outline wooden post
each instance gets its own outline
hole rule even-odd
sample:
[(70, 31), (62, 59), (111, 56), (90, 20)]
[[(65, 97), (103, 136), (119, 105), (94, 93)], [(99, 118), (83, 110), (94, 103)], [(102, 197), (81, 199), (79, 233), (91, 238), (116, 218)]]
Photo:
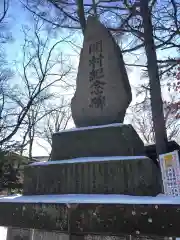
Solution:
[(158, 157), (161, 153), (162, 154), (167, 152), (167, 137), (164, 117), (163, 110), (163, 104), (161, 94), (161, 89), (159, 75), (157, 60), (157, 58), (153, 36), (153, 28), (152, 24), (151, 15), (148, 5), (149, 0), (140, 0), (140, 4), (141, 14), (143, 24), (144, 32), (144, 40), (148, 66), (148, 71), (150, 86), (151, 103), (152, 113), (153, 124), (155, 132), (156, 146), (156, 150)]

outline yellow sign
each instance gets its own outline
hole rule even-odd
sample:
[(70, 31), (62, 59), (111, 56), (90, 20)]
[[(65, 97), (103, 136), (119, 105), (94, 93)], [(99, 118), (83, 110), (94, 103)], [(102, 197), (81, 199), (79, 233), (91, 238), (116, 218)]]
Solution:
[(173, 165), (173, 155), (172, 154), (168, 154), (164, 156), (164, 160), (166, 168), (167, 167), (169, 167)]

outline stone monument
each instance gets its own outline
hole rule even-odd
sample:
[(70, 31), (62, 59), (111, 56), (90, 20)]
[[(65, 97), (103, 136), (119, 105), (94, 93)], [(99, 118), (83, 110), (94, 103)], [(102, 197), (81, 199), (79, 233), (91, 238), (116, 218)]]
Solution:
[[(122, 239), (121, 234), (126, 234), (123, 239), (130, 239), (127, 234), (132, 235), (148, 234), (166, 236), (173, 233), (180, 234), (178, 224), (179, 214), (172, 208), (166, 212), (162, 206), (157, 207), (155, 196), (161, 192), (160, 175), (159, 170), (152, 160), (145, 156), (143, 143), (133, 127), (122, 123), (128, 106), (131, 101), (131, 91), (120, 48), (118, 47), (109, 31), (94, 17), (89, 17), (87, 21), (87, 28), (85, 32), (83, 48), (81, 52), (77, 81), (77, 89), (72, 101), (72, 115), (77, 128), (53, 134), (52, 153), (52, 160), (47, 162), (31, 164), (24, 169), (24, 187), (22, 196), (0, 198), (0, 225), (36, 229), (32, 234), (39, 240), (41, 235), (45, 239), (73, 239), (94, 239), (100, 235), (102, 240), (108, 238)], [(171, 225), (167, 224), (165, 219), (171, 217)], [(49, 232), (56, 231), (56, 233), (41, 233), (42, 230)], [(163, 216), (160, 221), (159, 215)], [(160, 205), (160, 200), (156, 201)]]
[[(144, 151), (143, 143), (133, 128), (129, 125), (119, 124), (123, 122), (126, 110), (130, 103), (132, 98), (131, 89), (121, 51), (108, 29), (93, 16), (88, 16), (87, 25), (84, 37), (83, 47), (81, 51), (77, 78), (76, 91), (71, 103), (72, 116), (77, 127), (89, 127), (82, 131), (62, 132), (53, 135), (53, 140), (52, 159), (63, 159), (80, 157), (124, 156), (143, 155)], [(88, 128), (91, 126), (102, 126), (99, 128)], [(111, 142), (107, 149), (107, 142)], [(114, 124), (112, 126), (108, 124)]]
[(112, 123), (122, 123), (128, 106), (132, 99), (131, 90), (121, 51), (119, 47), (106, 27), (102, 24), (94, 17), (90, 16), (87, 21), (87, 25), (84, 37), (84, 41), (80, 56), (79, 68), (78, 70), (76, 91), (71, 104), (73, 118), (76, 125), (78, 127), (97, 125), (102, 125)]

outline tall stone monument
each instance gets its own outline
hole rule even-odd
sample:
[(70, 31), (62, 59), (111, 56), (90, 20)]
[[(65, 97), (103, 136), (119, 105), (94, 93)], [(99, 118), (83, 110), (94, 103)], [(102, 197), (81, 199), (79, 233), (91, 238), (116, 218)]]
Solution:
[(71, 104), (73, 118), (77, 127), (80, 127), (113, 123), (122, 123), (128, 106), (132, 99), (131, 90), (130, 86), (121, 51), (119, 47), (106, 27), (98, 21), (95, 17), (89, 16), (87, 21), (87, 25), (84, 37), (83, 49), (81, 50), (79, 66), (77, 78), (77, 88)]
[[(84, 37), (83, 47), (81, 51), (77, 77), (76, 90), (71, 102), (72, 116), (77, 127), (80, 129), (84, 127), (96, 126), (96, 128), (86, 129), (82, 131), (78, 131), (54, 134), (53, 139), (53, 144), (52, 155), (53, 159), (63, 159), (80, 157), (115, 156), (125, 156), (140, 155), (144, 154), (144, 145), (132, 126), (122, 124), (127, 109), (132, 99), (131, 89), (121, 51), (108, 29), (94, 17), (89, 16), (87, 20), (87, 24)], [(115, 127), (110, 125), (117, 123), (120, 124)], [(107, 142), (110, 143), (107, 148)]]
[[(93, 236), (100, 236), (104, 240), (108, 235), (110, 239), (115, 236), (117, 240), (122, 240), (121, 235), (126, 234), (123, 239), (131, 239), (126, 235), (152, 234), (167, 234), (174, 229), (178, 232), (178, 220), (170, 213), (172, 223), (170, 227), (165, 221), (168, 211), (155, 205), (155, 197), (161, 190), (159, 178), (159, 171), (153, 161), (144, 155), (144, 144), (132, 126), (122, 124), (126, 110), (131, 100), (131, 90), (120, 49), (107, 29), (94, 17), (88, 17), (83, 47), (80, 58), (76, 92), (72, 101), (72, 114), (77, 128), (53, 134), (52, 145), (52, 160), (44, 163), (35, 163), (25, 167), (23, 195), (10, 198), (0, 198), (0, 225), (36, 229), (33, 233), (35, 240), (44, 239), (76, 240), (97, 239)], [(43, 233), (39, 230), (49, 231), (49, 233)], [(157, 217), (162, 214), (162, 221)], [(52, 231), (57, 231), (53, 235)]]

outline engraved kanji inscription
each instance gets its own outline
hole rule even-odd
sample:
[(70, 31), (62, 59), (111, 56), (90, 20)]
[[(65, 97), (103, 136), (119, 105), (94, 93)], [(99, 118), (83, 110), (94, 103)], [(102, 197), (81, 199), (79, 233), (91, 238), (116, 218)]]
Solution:
[(99, 41), (90, 45), (89, 48), (89, 53), (91, 57), (89, 60), (89, 64), (90, 70), (89, 74), (90, 90), (90, 94), (91, 94), (89, 107), (92, 108), (101, 108), (99, 109), (103, 110), (105, 103), (104, 89), (105, 83), (100, 79), (104, 78), (104, 74), (103, 61), (104, 60), (102, 44), (102, 40)]

